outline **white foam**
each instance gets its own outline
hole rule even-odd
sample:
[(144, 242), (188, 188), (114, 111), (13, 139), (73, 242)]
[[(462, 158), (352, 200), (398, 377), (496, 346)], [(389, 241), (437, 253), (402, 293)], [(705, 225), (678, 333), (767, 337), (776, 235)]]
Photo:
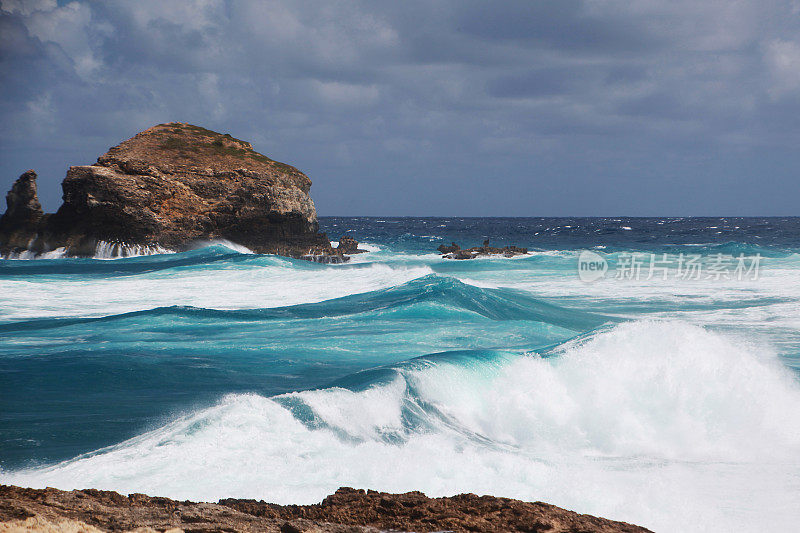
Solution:
[[(102, 240), (97, 242), (93, 258), (104, 260), (175, 253), (175, 251), (159, 245), (151, 245), (131, 244), (123, 242), (111, 242)], [(57, 259), (69, 256), (69, 249), (65, 247), (60, 247), (51, 251), (40, 253), (29, 250), (7, 254), (3, 259)], [(222, 246), (239, 253), (248, 254), (255, 254), (252, 250), (247, 247), (225, 239), (216, 239), (209, 241), (196, 243), (198, 247), (217, 245)]]
[(93, 258), (106, 260), (151, 255), (174, 253), (174, 251), (165, 248), (158, 245), (151, 245), (129, 244), (122, 242), (116, 242), (98, 241)]
[(378, 252), (382, 250), (382, 248), (376, 244), (367, 243), (365, 242), (361, 242), (363, 243), (359, 243), (359, 248), (365, 250), (369, 252)]
[(60, 247), (51, 251), (45, 252), (38, 257), (42, 259), (57, 259), (64, 258), (67, 254), (67, 249), (64, 247)]
[(256, 253), (246, 246), (224, 239), (215, 239), (208, 241), (203, 241), (195, 243), (195, 248), (200, 248), (208, 246), (222, 246), (232, 251), (243, 254), (252, 255)]
[[(711, 279), (689, 280), (676, 279), (673, 271), (665, 281), (656, 274), (653, 279), (647, 279), (646, 265), (640, 280), (616, 280), (613, 276), (590, 283), (582, 283), (577, 276), (577, 254), (564, 252), (566, 256), (547, 258), (543, 256), (552, 254), (539, 254), (542, 260), (535, 263), (509, 263), (508, 268), (494, 270), (490, 269), (448, 273), (457, 277), (463, 282), (485, 288), (509, 287), (526, 291), (560, 305), (632, 318), (641, 318), (643, 314), (653, 317), (682, 319), (695, 323), (726, 328), (747, 327), (750, 332), (775, 333), (778, 328), (790, 328), (792, 335), (800, 336), (800, 256), (796, 255), (780, 258), (763, 258), (757, 279)], [(786, 336), (787, 330), (772, 337)], [(753, 306), (748, 309), (747, 302), (753, 302)]]
[(300, 268), (290, 259), (271, 258), (265, 263), (257, 261), (207, 263), (200, 269), (171, 269), (132, 276), (88, 277), (65, 277), (59, 280), (32, 278), (0, 279), (0, 320), (15, 320), (38, 317), (101, 316), (174, 305), (202, 307), (212, 309), (253, 309), (315, 302), (394, 286), (433, 273), (428, 266), (392, 266), (384, 264), (358, 265), (338, 265), (334, 267)]
[[(633, 522), (661, 531), (791, 531), (797, 523), (800, 473), (800, 387), (769, 350), (682, 323), (648, 321), (621, 325), (589, 340), (565, 346), (559, 359), (513, 358), (493, 362), (421, 364), (407, 368), (392, 382), (360, 392), (336, 389), (296, 393), (273, 400), (254, 395), (231, 395), (210, 409), (204, 409), (100, 453), (44, 469), (3, 473), (2, 482), (33, 486), (92, 487), (204, 500), (226, 497), (262, 498), (279, 503), (312, 503), (342, 485), (397, 491), (418, 489), (435, 496), (468, 491), (546, 501), (580, 511)], [(307, 428), (278, 403), (299, 400), (312, 408), (319, 429)], [(408, 414), (423, 413), (421, 427), (413, 430), (403, 423)]]
[[(376, 252), (383, 251), (381, 247), (375, 244), (366, 243), (361, 241), (358, 245), (358, 249), (364, 250), (368, 252)], [(335, 250), (339, 245), (339, 241), (331, 241), (331, 245)], [(356, 253), (351, 259), (357, 255)]]
[(30, 250), (26, 250), (19, 252), (11, 252), (3, 256), (0, 256), (0, 259), (9, 260), (22, 260), (45, 259), (58, 259), (66, 257), (67, 253), (67, 249), (64, 247), (60, 247), (53, 250), (45, 252), (37, 252)]

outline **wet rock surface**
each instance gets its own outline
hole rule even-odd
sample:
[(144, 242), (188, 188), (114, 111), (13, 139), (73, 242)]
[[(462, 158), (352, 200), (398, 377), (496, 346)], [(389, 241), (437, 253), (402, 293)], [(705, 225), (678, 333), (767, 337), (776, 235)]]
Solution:
[(60, 526), (61, 530), (112, 531), (129, 531), (139, 528), (161, 531), (172, 529), (197, 532), (225, 531), (232, 532), (257, 531), (290, 533), (303, 532), (355, 532), (400, 531), (508, 532), (589, 533), (644, 533), (650, 530), (629, 524), (580, 514), (540, 502), (530, 503), (512, 499), (466, 494), (445, 498), (429, 498), (419, 492), (394, 494), (343, 488), (316, 505), (278, 505), (253, 500), (225, 499), (216, 504), (179, 501), (140, 494), (122, 495), (115, 492), (94, 490), (64, 491), (50, 488), (41, 490), (0, 485), (0, 529), (23, 530), (43, 530), (50, 526)]
[(494, 256), (512, 257), (520, 255), (524, 255), (528, 253), (527, 248), (523, 248), (512, 245), (500, 248), (489, 246), (489, 241), (485, 240), (482, 246), (463, 249), (454, 242), (449, 245), (440, 245), (437, 250), (442, 254), (443, 258), (460, 260), (469, 259), (474, 259), (479, 257)]
[(339, 241), (337, 248), (338, 251), (344, 254), (349, 254), (366, 253), (368, 250), (358, 249), (359, 244), (360, 243), (353, 238), (349, 236), (342, 236)]

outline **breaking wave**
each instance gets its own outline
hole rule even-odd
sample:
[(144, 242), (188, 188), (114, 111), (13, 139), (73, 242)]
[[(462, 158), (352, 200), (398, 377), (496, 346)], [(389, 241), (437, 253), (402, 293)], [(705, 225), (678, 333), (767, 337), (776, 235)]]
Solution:
[[(395, 491), (417, 489), (436, 496), (467, 491), (546, 501), (591, 513), (631, 521), (662, 531), (790, 530), (796, 516), (787, 497), (800, 479), (800, 386), (767, 348), (680, 322), (638, 321), (609, 326), (538, 353), (475, 350), (435, 354), (352, 375), (329, 387), (268, 397), (251, 394), (228, 395), (213, 407), (197, 410), (120, 444), (49, 467), (2, 473), (3, 482), (30, 486), (91, 487), (204, 500), (226, 497), (256, 497), (280, 503), (315, 502), (342, 484)], [(753, 493), (743, 502), (742, 492)]]

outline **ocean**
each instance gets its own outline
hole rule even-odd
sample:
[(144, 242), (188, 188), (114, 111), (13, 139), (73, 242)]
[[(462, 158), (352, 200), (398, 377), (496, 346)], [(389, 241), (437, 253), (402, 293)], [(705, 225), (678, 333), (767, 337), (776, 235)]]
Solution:
[[(800, 520), (800, 218), (432, 218), (322, 217), (321, 228), (333, 239), (350, 234), (368, 251), (339, 266), (254, 254), (233, 243), (215, 242), (185, 253), (138, 254), (165, 250), (103, 246), (96, 257), (0, 260), (0, 482), (25, 486), (104, 489), (210, 502), (227, 497), (263, 499), (275, 503), (316, 503), (341, 485), (395, 492), (421, 490), (431, 497), (469, 492), (546, 502), (577, 511), (635, 523), (659, 531), (796, 531)], [(487, 238), (492, 246), (528, 246), (530, 255), (457, 261), (444, 259), (435, 251), (440, 244), (480, 245)]]

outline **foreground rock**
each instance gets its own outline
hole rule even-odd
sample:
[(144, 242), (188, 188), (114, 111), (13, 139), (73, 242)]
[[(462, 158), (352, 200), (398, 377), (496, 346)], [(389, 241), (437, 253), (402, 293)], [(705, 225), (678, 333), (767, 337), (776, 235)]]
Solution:
[(28, 250), (38, 254), (64, 246), (70, 255), (94, 255), (99, 243), (183, 250), (208, 240), (223, 239), (243, 245), (259, 253), (272, 253), (295, 257), (342, 257), (319, 230), (315, 207), (309, 195), (311, 180), (294, 167), (274, 161), (252, 149), (248, 142), (185, 123), (169, 123), (155, 126), (112, 148), (92, 165), (70, 167), (62, 184), (63, 204), (55, 214), (43, 215), (36, 193), (35, 172), (28, 171), (15, 183), (7, 198), (8, 209), (0, 221), (0, 253), (6, 254)]
[(455, 259), (460, 260), (469, 259), (473, 259), (484, 256), (500, 255), (504, 257), (510, 257), (527, 254), (528, 252), (527, 248), (522, 248), (515, 246), (506, 246), (502, 248), (493, 247), (489, 246), (488, 240), (483, 243), (483, 246), (465, 249), (461, 249), (459, 245), (453, 242), (450, 246), (444, 245), (439, 245), (438, 250), (445, 259)]
[(39, 490), (0, 485), (0, 530), (75, 531), (128, 531), (141, 527), (162, 531), (173, 528), (197, 532), (225, 531), (232, 532), (257, 531), (295, 533), (306, 531), (331, 532), (372, 532), (383, 531), (526, 532), (645, 533), (649, 530), (633, 525), (580, 514), (540, 502), (530, 503), (504, 498), (467, 494), (446, 498), (428, 498), (420, 492), (393, 494), (342, 488), (319, 504), (302, 506), (294, 505), (283, 506), (250, 500), (232, 499), (221, 500), (218, 504), (184, 502), (138, 494), (123, 496), (115, 492), (88, 490), (66, 492), (50, 488)]

